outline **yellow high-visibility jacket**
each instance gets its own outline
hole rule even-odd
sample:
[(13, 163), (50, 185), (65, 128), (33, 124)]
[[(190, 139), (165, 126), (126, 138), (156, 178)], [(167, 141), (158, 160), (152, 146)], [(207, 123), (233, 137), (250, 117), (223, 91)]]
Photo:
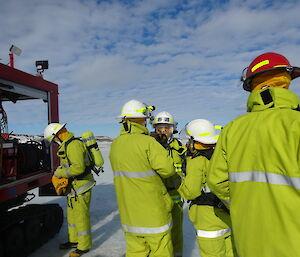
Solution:
[(149, 134), (147, 128), (135, 122), (126, 121), (127, 131), (122, 127), (120, 136), (115, 139), (112, 143), (109, 157), (114, 175), (114, 181), (121, 221), (123, 230), (138, 235), (147, 235), (164, 233), (170, 229), (172, 224), (171, 215), (171, 211), (173, 203), (160, 177), (165, 178), (171, 176), (175, 173), (173, 162), (167, 151), (153, 138)]
[[(58, 177), (69, 178), (75, 178), (72, 181), (72, 185), (73, 187), (68, 195), (68, 196), (72, 197), (84, 193), (92, 188), (96, 183), (93, 177), (92, 172), (83, 177), (77, 180), (76, 177), (84, 173), (87, 166), (91, 165), (90, 164), (87, 153), (87, 151), (82, 141), (78, 140), (73, 140), (74, 136), (74, 133), (69, 133), (68, 137), (62, 142), (58, 149), (57, 155), (59, 156), (60, 160), (60, 165), (57, 169), (54, 174)], [(73, 189), (75, 189), (75, 193)]]
[(299, 108), (299, 100), (297, 96), (287, 89), (275, 88), (266, 88), (250, 94), (247, 105), (249, 113), (239, 117), (228, 124), (222, 131), (210, 164), (208, 176), (208, 184), (211, 190), (221, 199), (225, 201), (230, 205), (233, 233), (237, 250), (240, 257), (252, 257), (256, 256), (263, 257), (299, 257), (300, 225), (299, 215), (300, 211), (300, 112), (292, 109)]
[[(229, 235), (231, 230), (230, 229), (230, 219), (228, 214), (222, 209), (207, 205), (199, 205), (193, 204), (188, 211), (190, 220), (194, 223), (194, 226), (198, 237), (209, 238), (221, 238)], [(193, 200), (200, 196), (203, 191), (210, 192), (206, 184), (207, 170), (209, 161), (205, 156), (200, 156), (193, 158), (189, 155), (186, 159), (186, 176), (183, 180), (178, 190), (182, 197), (188, 200)]]

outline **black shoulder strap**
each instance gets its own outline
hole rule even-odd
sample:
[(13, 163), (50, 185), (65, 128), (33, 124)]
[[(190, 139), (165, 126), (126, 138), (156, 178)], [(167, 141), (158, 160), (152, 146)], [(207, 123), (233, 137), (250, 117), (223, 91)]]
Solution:
[[(74, 179), (79, 180), (83, 179), (86, 176), (91, 173), (92, 168), (90, 166), (86, 166), (85, 171), (81, 174), (75, 177), (74, 178)], [(72, 141), (77, 140), (78, 140), (82, 142), (83, 141), (79, 138), (77, 137), (72, 137), (72, 138), (68, 140), (65, 144), (65, 147), (66, 157), (68, 161), (69, 165), (71, 165), (71, 163), (67, 155), (67, 147)], [(91, 146), (94, 147), (94, 145)]]
[(297, 108), (296, 108), (292, 110), (299, 111), (300, 111), (300, 105), (298, 105)]
[(127, 133), (131, 133), (131, 125), (128, 121), (128, 120), (123, 119), (122, 122), (121, 122), (124, 128)]
[(183, 146), (182, 145), (181, 141), (176, 138), (173, 139), (176, 140), (178, 142), (179, 146)]
[(66, 143), (65, 141), (65, 147), (66, 149), (69, 144), (70, 143), (75, 140), (78, 140), (82, 142), (80, 138), (76, 137), (74, 137), (70, 138)]

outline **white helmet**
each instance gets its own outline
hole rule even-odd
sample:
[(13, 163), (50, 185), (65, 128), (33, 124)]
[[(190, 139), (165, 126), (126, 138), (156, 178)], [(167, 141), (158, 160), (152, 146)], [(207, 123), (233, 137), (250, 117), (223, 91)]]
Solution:
[(187, 138), (191, 138), (194, 140), (204, 144), (215, 144), (217, 141), (219, 136), (216, 131), (216, 129), (220, 129), (223, 127), (219, 126), (214, 126), (210, 121), (203, 119), (196, 119), (186, 124), (185, 129), (186, 136)]
[(50, 143), (51, 143), (55, 135), (57, 135), (57, 134), (61, 129), (65, 127), (66, 123), (62, 124), (56, 123), (51, 123), (45, 128), (44, 133), (44, 138)]
[(173, 116), (169, 113), (164, 111), (159, 113), (154, 117), (154, 118), (152, 122), (153, 127), (155, 127), (156, 124), (170, 124), (174, 125), (174, 128), (177, 124), (177, 122), (175, 122)]
[(122, 110), (121, 115), (119, 115), (119, 118), (126, 118), (124, 117), (133, 118), (149, 118), (151, 115), (151, 111), (152, 111), (156, 108), (153, 106), (148, 106), (145, 104), (137, 100), (130, 100), (124, 104)]

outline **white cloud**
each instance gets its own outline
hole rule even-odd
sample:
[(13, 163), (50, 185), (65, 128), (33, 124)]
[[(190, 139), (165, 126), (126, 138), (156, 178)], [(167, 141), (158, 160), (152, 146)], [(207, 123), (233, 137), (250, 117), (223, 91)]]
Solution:
[(300, 8), (299, 1), (258, 1), (246, 1), (232, 0), (226, 3), (222, 1), (204, 1), (192, 0), (184, 2), (179, 0), (93, 1), (66, 0), (40, 1), (35, 0), (21, 1), (1, 1), (0, 18), (1, 25), (0, 56), (4, 63), (8, 62), (7, 51), (11, 43), (23, 49), (22, 55), (16, 58), (16, 67), (35, 74), (34, 62), (38, 59), (49, 59), (49, 70), (45, 72), (45, 78), (60, 84), (60, 116), (63, 121), (71, 121), (75, 129), (83, 124), (90, 125), (100, 133), (110, 135), (118, 133), (109, 129), (124, 102), (132, 98), (136, 98), (154, 104), (158, 107), (171, 112), (182, 122), (203, 116), (216, 122), (225, 123), (245, 111), (247, 93), (236, 87), (243, 68), (248, 65), (253, 58), (266, 51), (277, 51), (285, 55), (294, 64), (300, 66), (300, 28), (297, 24)]

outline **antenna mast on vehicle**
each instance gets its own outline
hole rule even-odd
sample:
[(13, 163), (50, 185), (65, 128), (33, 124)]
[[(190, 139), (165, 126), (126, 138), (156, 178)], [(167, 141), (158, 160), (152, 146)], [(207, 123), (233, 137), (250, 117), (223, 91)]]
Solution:
[(14, 54), (18, 56), (20, 56), (22, 52), (22, 50), (16, 46), (15, 45), (11, 45), (10, 50), (9, 48), (10, 54), (9, 52), (10, 62), (10, 67), (14, 68)]

